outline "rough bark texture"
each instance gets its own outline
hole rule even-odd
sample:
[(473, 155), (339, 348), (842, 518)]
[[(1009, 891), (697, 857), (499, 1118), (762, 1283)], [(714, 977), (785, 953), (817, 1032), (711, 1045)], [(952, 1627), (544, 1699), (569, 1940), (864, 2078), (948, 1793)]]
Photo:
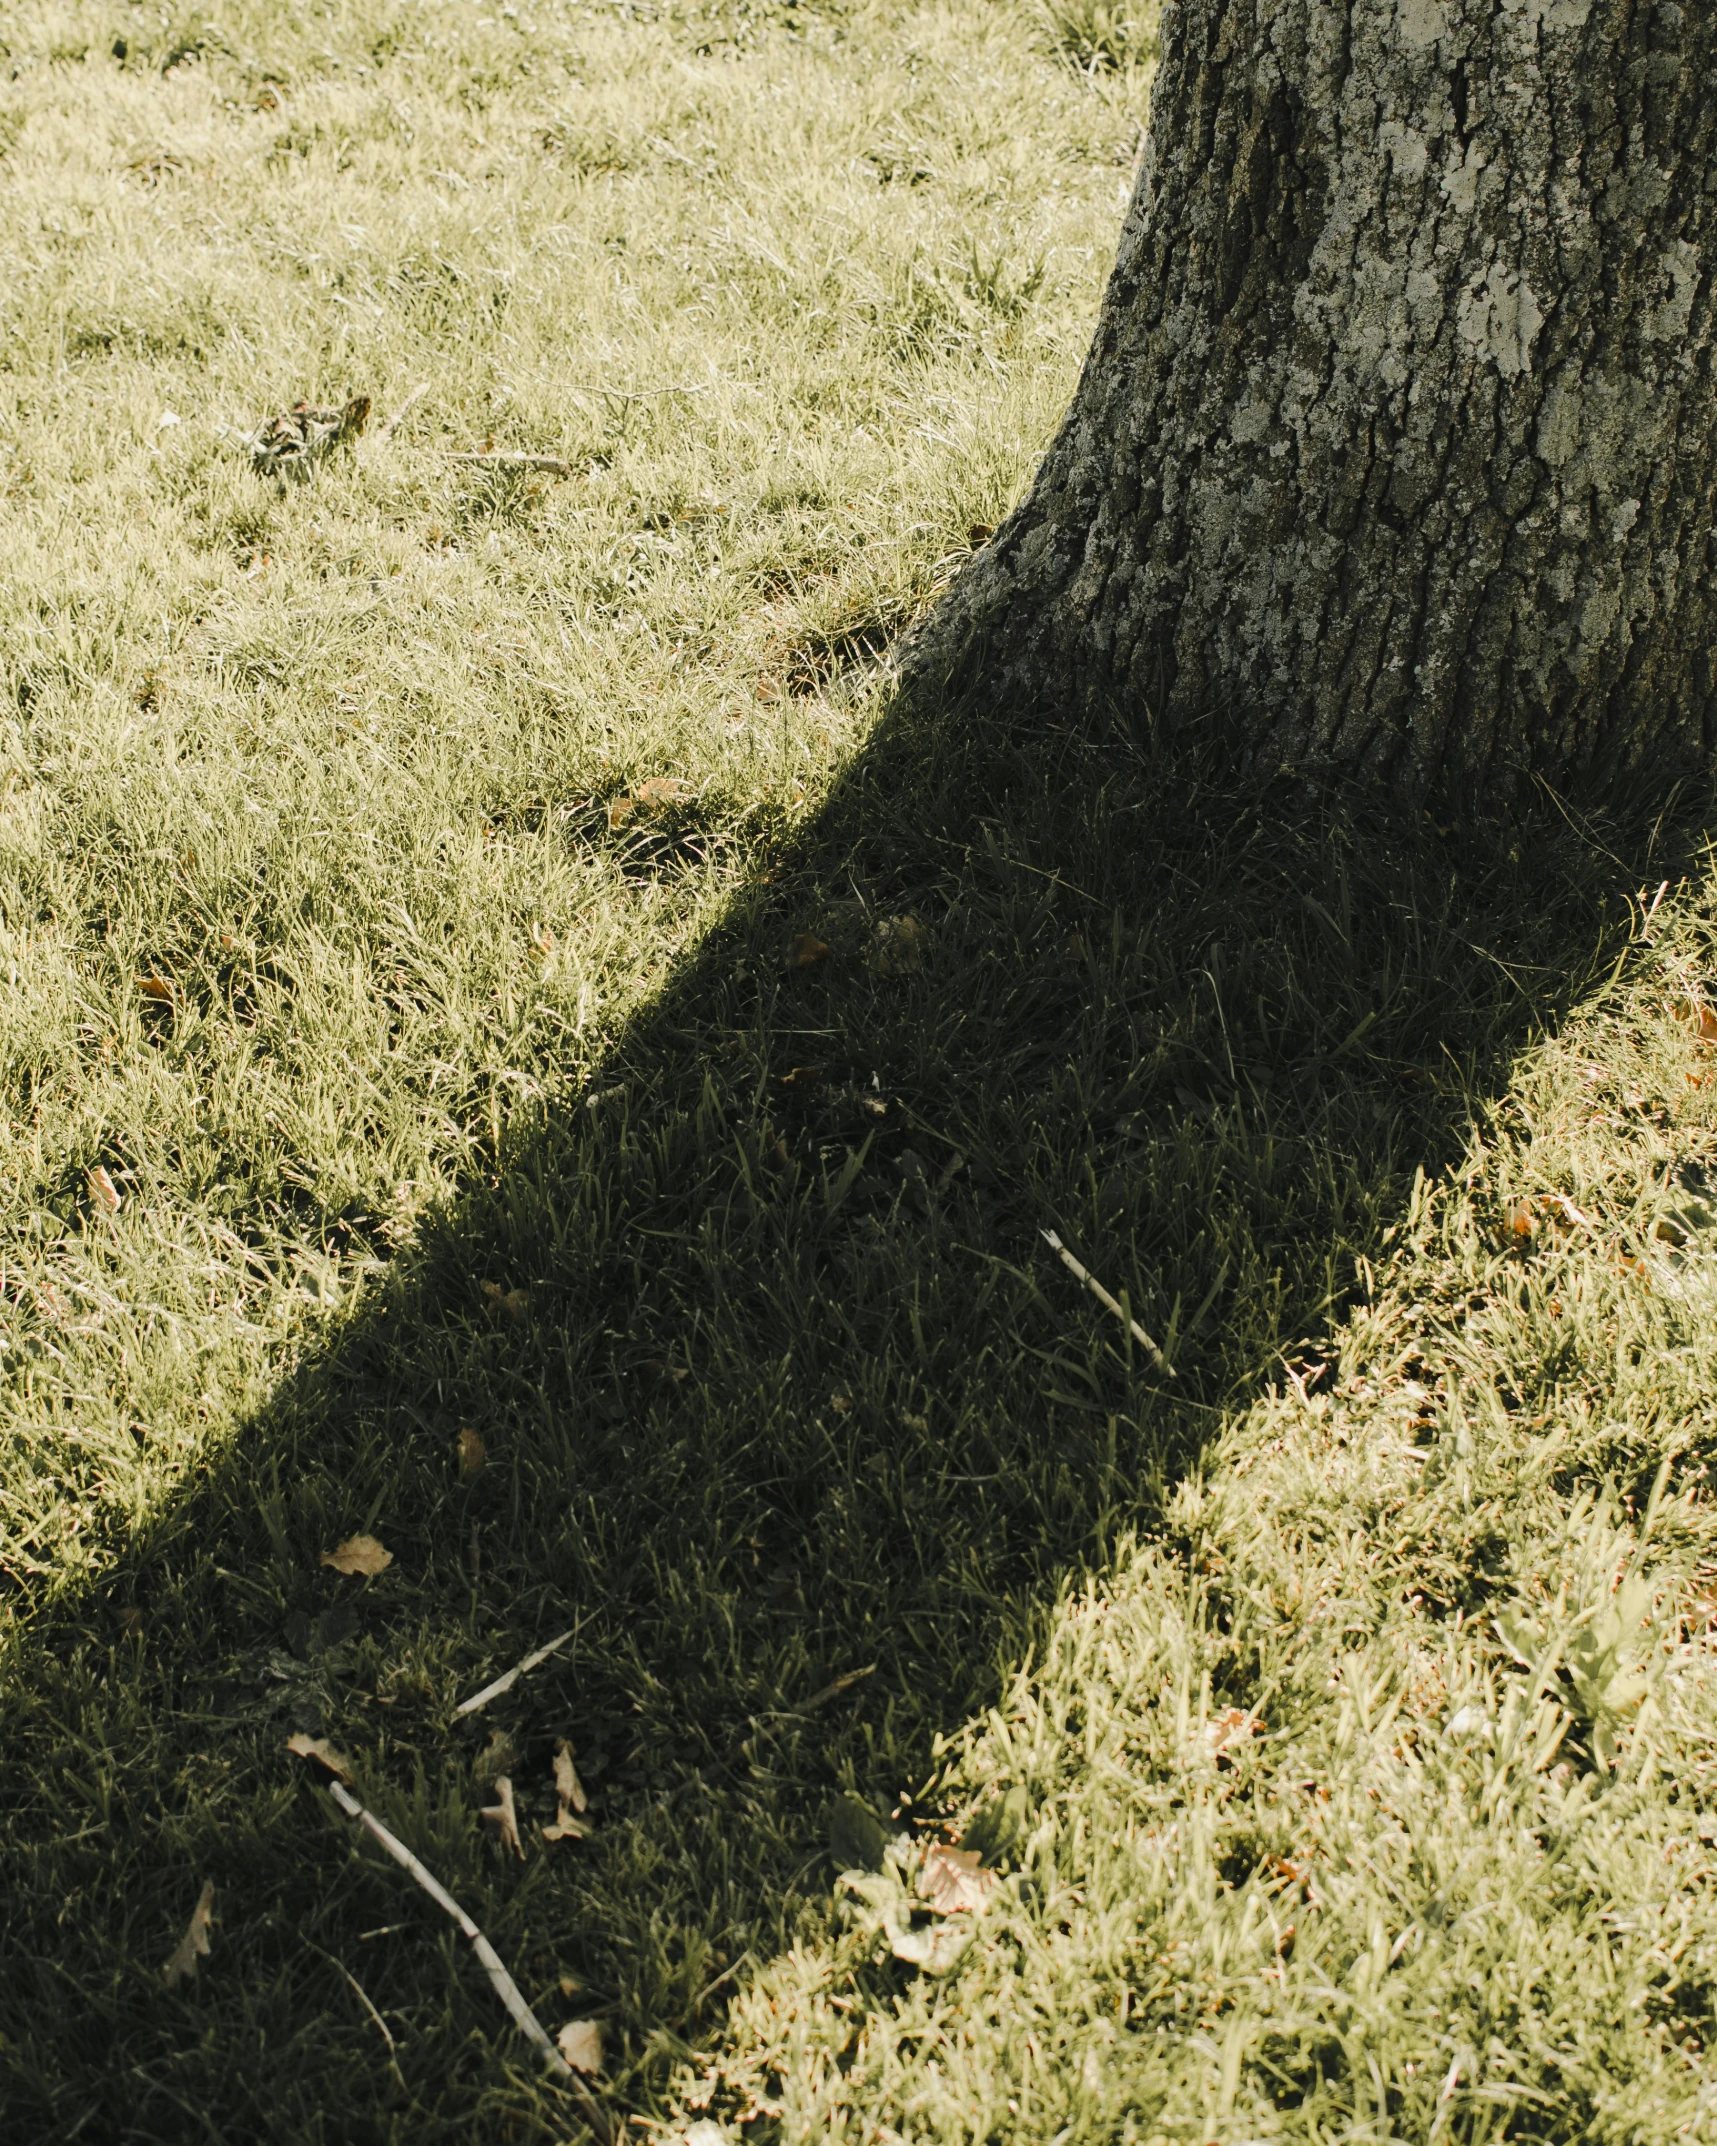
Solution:
[(959, 583), (923, 651), (926, 660), (1053, 703), (1101, 696), (1167, 720), (1228, 713), (1267, 765), (1364, 769), (1415, 787), (1466, 775), (1501, 788), (1521, 766), (1556, 774), (1602, 759), (1702, 762), (1717, 739), (1717, 437), (1712, 294), (1717, 225), (1717, 4), (1648, 0), (1169, 0), (1149, 139), (1092, 350), (1064, 427), (1024, 503)]

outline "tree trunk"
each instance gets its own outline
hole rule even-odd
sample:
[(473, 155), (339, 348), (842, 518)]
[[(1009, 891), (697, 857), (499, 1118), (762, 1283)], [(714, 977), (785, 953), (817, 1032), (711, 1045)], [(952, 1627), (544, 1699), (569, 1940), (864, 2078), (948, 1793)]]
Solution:
[(1109, 702), (1169, 723), (1228, 717), (1260, 767), (1358, 770), (1413, 790), (1458, 780), (1506, 791), (1526, 768), (1554, 778), (1598, 762), (1703, 762), (1717, 736), (1717, 442), (1712, 275), (1717, 226), (1717, 5), (1701, 0), (1168, 0), (1148, 143), (1091, 351), (1067, 419), (1026, 499), (957, 585), (922, 651), (929, 663), (1045, 704)]

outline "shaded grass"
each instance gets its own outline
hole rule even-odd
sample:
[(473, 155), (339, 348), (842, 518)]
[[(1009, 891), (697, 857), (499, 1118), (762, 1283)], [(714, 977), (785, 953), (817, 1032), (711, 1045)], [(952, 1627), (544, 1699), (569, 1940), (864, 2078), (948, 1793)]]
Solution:
[[(1073, 1572), (1097, 1570), (1164, 1498), (1230, 1404), (1347, 1297), (1425, 1158), (1453, 1151), (1468, 1107), (1601, 951), (1614, 867), (1585, 846), (1478, 842), (1458, 861), (1435, 831), (1355, 818), (1316, 801), (1225, 794), (1214, 762), (1071, 733), (1011, 738), (988, 716), (949, 712), (883, 732), (795, 845), (620, 1040), (595, 1082), (508, 1139), (500, 1158), (168, 1513), (130, 1538), (100, 1596), (34, 1624), (11, 1829), (20, 1915), (11, 1942), (40, 1956), (12, 2077), (46, 2124), (94, 2111), (172, 2136), (177, 2109), (215, 2104), (285, 2136), (450, 2127), (550, 2102), (437, 1929), (321, 1810), (281, 1749), (291, 1728), (327, 1734), (356, 1757), (364, 1793), (469, 1903), (550, 2014), (602, 2005), (617, 2095), (647, 2102), (716, 2017), (713, 1992), (828, 1925), (825, 1807), (844, 1788), (887, 1808), (931, 1773), (937, 1737), (992, 1701)], [(550, 1817), (549, 1748), (569, 1733), (594, 1777), (598, 1838), (509, 1865), (474, 1824), (483, 1774), (508, 1765), (532, 1820)], [(147, 1990), (149, 1949), (206, 1872), (220, 1890), (222, 1963), (187, 2001)], [(1052, 1221), (1173, 1350), (1180, 1377), (1166, 1388), (1036, 1243)], [(578, 1638), (497, 1708), (458, 1724), (455, 1699), (567, 1621)], [(922, 967), (887, 977), (863, 959), (872, 917), (908, 914), (926, 930)], [(368, 1586), (321, 1571), (319, 1553), (358, 1528), (382, 1534), (397, 1563)], [(323, 1954), (339, 1959), (401, 2032), (402, 2093)], [(114, 1819), (68, 1832), (50, 1814), (67, 1803), (124, 1816), (130, 1882), (113, 1899)], [(781, 964), (789, 930), (814, 929), (835, 951), (804, 974)], [(484, 1472), (461, 1482), (455, 1440), (469, 1426), (487, 1442)], [(812, 1713), (805, 1702), (852, 1670), (872, 1672)]]

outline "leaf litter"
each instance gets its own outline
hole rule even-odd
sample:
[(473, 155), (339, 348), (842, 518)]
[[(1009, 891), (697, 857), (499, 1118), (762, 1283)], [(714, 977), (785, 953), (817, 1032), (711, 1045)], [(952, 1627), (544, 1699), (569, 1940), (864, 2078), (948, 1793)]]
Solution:
[(556, 2039), (562, 2055), (573, 2070), (586, 2075), (596, 2075), (603, 2069), (602, 2028), (597, 2021), (582, 2020), (567, 2023), (559, 2030)]
[(520, 1860), (524, 1860), (524, 1850), (519, 1830), (515, 1796), (510, 1777), (502, 1773), (494, 1781), (495, 1803), (482, 1809), (480, 1815), (483, 1822), (495, 1829), (503, 1847)]
[(372, 1577), (378, 1575), (393, 1563), (393, 1555), (371, 1534), (357, 1534), (348, 1538), (331, 1551), (323, 1553), (319, 1563), (343, 1575)]
[(590, 1825), (579, 1822), (588, 1809), (588, 1798), (576, 1769), (573, 1746), (569, 1739), (557, 1739), (553, 1763), (554, 1782), (557, 1801), (557, 1815), (553, 1824), (544, 1826), (542, 1831), (545, 1841), (588, 1838)]
[(316, 465), (337, 447), (355, 440), (368, 420), (371, 404), (369, 396), (357, 395), (336, 406), (320, 407), (303, 400), (263, 423), (248, 443), (252, 468), (259, 474), (307, 480)]
[[(578, 2075), (522, 1995), (514, 1979), (484, 1933), (422, 1861), (338, 1780), (323, 1778), (327, 1792), (341, 1812), (361, 1825), (392, 1859), (448, 1914), (465, 1936), (503, 2006), (548, 2065), (577, 2094), (584, 2119), (601, 2146), (609, 2146), (614, 2132), (605, 2113), (583, 2088)], [(205, 1887), (205, 1898), (212, 1903), (213, 1885)]]
[(211, 1949), (210, 1934), (215, 1889), (212, 1880), (204, 1883), (183, 1938), (161, 1969), (163, 1979), (168, 1989), (177, 1989), (181, 1983), (194, 1979), (199, 1959), (208, 1957)]

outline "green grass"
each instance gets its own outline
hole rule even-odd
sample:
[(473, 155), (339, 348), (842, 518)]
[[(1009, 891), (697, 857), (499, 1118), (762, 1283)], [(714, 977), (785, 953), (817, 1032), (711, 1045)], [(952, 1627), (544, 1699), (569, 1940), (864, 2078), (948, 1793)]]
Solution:
[[(547, 2022), (600, 2017), (614, 2113), (771, 2138), (1675, 2140), (1709, 2127), (1713, 1949), (1710, 1439), (1703, 1177), (1716, 1143), (1705, 1047), (1683, 1013), (1717, 960), (1700, 810), (1562, 812), (1456, 834), (1371, 801), (1247, 790), (1215, 741), (1015, 724), (1005, 710), (892, 698), (889, 652), (1023, 485), (1081, 359), (1139, 135), (1149, 22), (1102, 56), (1025, 4), (210, 10), (179, 23), (127, 7), (14, 10), (0, 111), (0, 593), (9, 695), (0, 851), (4, 1080), (4, 2006), (0, 2098), (8, 2138), (563, 2139), (580, 2128), (441, 1916), (345, 1825), (283, 1747), (302, 1728), (347, 1752), (361, 1793), (474, 1912)], [(978, 1827), (1001, 1881), (958, 1966), (929, 1978), (887, 1952), (827, 1848), (842, 1794), (918, 1842)], [(299, 396), (395, 409), (428, 383), (401, 427), (285, 487), (251, 473), (246, 437)], [(1169, 1349), (1167, 1382), (1041, 1245), (1053, 1226)], [(555, 1739), (572, 1737), (595, 1801), (591, 1841), (545, 1846)], [(159, 1977), (206, 1878), (217, 1887), (212, 1952), (181, 1991)], [(576, 1640), (480, 1716), (456, 1702), (569, 1624)], [(528, 1823), (521, 1864), (477, 1818), (504, 1769)], [(394, 1553), (377, 1579), (340, 1579), (320, 1556), (358, 1530)], [(451, 460), (488, 441), (568, 462), (567, 478)], [(1623, 1567), (1636, 1573), (1612, 1659), (1593, 1640)], [(1676, 883), (1646, 930), (1636, 890)]]

